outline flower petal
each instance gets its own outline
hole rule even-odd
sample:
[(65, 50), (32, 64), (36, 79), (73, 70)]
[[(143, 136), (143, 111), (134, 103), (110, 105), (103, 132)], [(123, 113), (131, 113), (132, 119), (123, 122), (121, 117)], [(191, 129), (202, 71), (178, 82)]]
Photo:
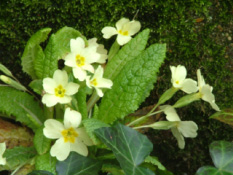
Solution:
[(104, 27), (101, 31), (103, 34), (103, 38), (108, 39), (114, 35), (118, 34), (117, 33), (117, 32), (116, 28), (107, 26), (108, 27)]
[(61, 135), (62, 130), (64, 130), (65, 129), (62, 123), (54, 119), (47, 119), (44, 124), (45, 126), (45, 128), (43, 130), (44, 135), (48, 138), (52, 139), (56, 139), (62, 137), (62, 133)]
[(125, 18), (121, 18), (118, 22), (117, 20), (116, 26), (117, 30), (122, 30), (125, 24), (129, 23), (131, 21), (129, 19)]
[(198, 127), (196, 123), (192, 121), (180, 121), (178, 126), (178, 130), (181, 132), (184, 137), (187, 137), (194, 138), (198, 135), (197, 134)]
[(42, 103), (46, 104), (47, 107), (51, 107), (57, 104), (59, 100), (59, 98), (54, 95), (50, 94), (45, 94), (42, 98)]
[(139, 21), (132, 21), (126, 24), (125, 25), (123, 30), (126, 31), (124, 30), (128, 31), (130, 36), (131, 36), (137, 33), (141, 29), (141, 25)]
[(192, 93), (197, 92), (198, 88), (197, 86), (197, 82), (193, 80), (188, 78), (189, 79), (185, 79), (182, 84), (181, 90), (187, 93), (188, 94)]
[(88, 155), (88, 151), (87, 147), (82, 141), (77, 138), (75, 141), (76, 142), (70, 145), (71, 147), (71, 151), (74, 151), (80, 154), (80, 155), (87, 156)]
[(174, 127), (175, 128), (171, 128), (172, 133), (175, 138), (176, 138), (178, 143), (178, 147), (181, 149), (184, 149), (185, 145), (184, 137), (182, 135), (178, 130), (178, 129)]
[(54, 73), (53, 78), (58, 85), (62, 85), (65, 86), (68, 82), (68, 76), (66, 71), (58, 70), (57, 69)]
[(202, 77), (201, 72), (199, 68), (197, 71), (197, 72), (198, 86), (200, 90), (205, 84), (205, 82), (203, 76)]
[(68, 95), (73, 95), (78, 92), (78, 90), (80, 86), (80, 85), (77, 84), (72, 82), (69, 82), (65, 88), (66, 90), (65, 94)]
[(73, 73), (75, 78), (79, 79), (80, 81), (84, 81), (86, 77), (86, 71), (78, 67), (74, 68), (73, 69)]
[(82, 118), (80, 113), (77, 111), (69, 109), (71, 108), (66, 108), (64, 116), (64, 125), (66, 129), (71, 128), (71, 127), (76, 128), (80, 125), (81, 121)]
[(109, 79), (101, 78), (103, 79), (98, 80), (98, 83), (96, 87), (105, 88), (111, 88), (113, 84), (113, 82)]
[(80, 37), (79, 37), (75, 39), (72, 39), (70, 40), (70, 44), (71, 52), (78, 53), (84, 48), (85, 48), (85, 44), (84, 40)]
[(166, 115), (166, 119), (169, 121), (180, 121), (180, 119), (177, 113), (176, 112), (176, 111), (172, 106), (168, 105), (167, 105), (160, 106), (160, 109), (163, 110)]
[(76, 62), (76, 54), (72, 53), (70, 53), (65, 57), (65, 61), (64, 64), (70, 67), (77, 67)]
[(71, 102), (72, 98), (69, 96), (65, 95), (64, 97), (58, 97), (58, 102), (62, 104), (66, 104)]
[(94, 87), (96, 91), (98, 96), (101, 97), (103, 97), (103, 93), (102, 90), (96, 87)]
[(57, 83), (53, 80), (55, 79), (49, 78), (44, 78), (43, 81), (43, 87), (46, 93), (53, 94), (55, 93), (55, 88), (57, 87)]
[(121, 35), (120, 34), (117, 36), (117, 40), (118, 44), (122, 46), (123, 45), (127, 43), (131, 40), (131, 36), (127, 36)]
[(71, 150), (70, 146), (70, 142), (66, 142), (65, 144), (64, 139), (63, 137), (59, 139), (58, 139), (52, 147), (50, 151), (51, 156), (55, 157), (60, 161), (61, 161), (65, 160), (68, 156)]
[(79, 136), (77, 137), (83, 142), (85, 142), (83, 143), (89, 146), (93, 145), (93, 143), (89, 136), (86, 132), (85, 128), (83, 127), (81, 128), (77, 128), (76, 130)]

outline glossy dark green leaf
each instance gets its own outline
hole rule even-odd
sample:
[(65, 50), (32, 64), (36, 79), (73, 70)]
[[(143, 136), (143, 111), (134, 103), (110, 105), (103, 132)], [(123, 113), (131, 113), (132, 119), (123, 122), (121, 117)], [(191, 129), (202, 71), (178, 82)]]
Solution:
[(58, 161), (56, 166), (57, 174), (58, 175), (98, 175), (98, 173), (101, 167), (102, 163), (101, 161), (95, 160), (88, 157), (85, 157), (78, 154), (74, 152), (73, 151), (65, 161)]
[(218, 120), (222, 122), (230, 125), (233, 126), (233, 108), (229, 108), (231, 109), (224, 109), (218, 112), (217, 112), (211, 116), (210, 115), (210, 119), (214, 119)]
[(116, 157), (121, 167), (127, 175), (153, 175), (154, 173), (148, 169), (139, 166), (150, 153), (152, 151), (153, 147), (152, 143), (151, 143), (147, 137), (136, 131), (131, 128), (128, 127), (118, 123), (112, 127), (102, 128), (95, 130), (96, 135), (97, 135), (102, 142), (103, 142), (112, 150)]

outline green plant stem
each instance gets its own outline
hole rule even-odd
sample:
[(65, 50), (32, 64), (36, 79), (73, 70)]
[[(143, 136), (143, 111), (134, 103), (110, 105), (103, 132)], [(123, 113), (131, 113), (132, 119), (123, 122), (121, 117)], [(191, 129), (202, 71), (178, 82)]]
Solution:
[(135, 129), (148, 128), (149, 126), (150, 125), (145, 125), (143, 126), (133, 127), (133, 129)]
[(87, 110), (88, 112), (92, 109), (95, 104), (99, 99), (100, 97), (95, 93), (97, 92), (93, 93), (89, 100), (88, 99), (87, 106)]
[(49, 107), (44, 106), (44, 112), (47, 120), (48, 119), (52, 119), (54, 114), (54, 107), (47, 108)]

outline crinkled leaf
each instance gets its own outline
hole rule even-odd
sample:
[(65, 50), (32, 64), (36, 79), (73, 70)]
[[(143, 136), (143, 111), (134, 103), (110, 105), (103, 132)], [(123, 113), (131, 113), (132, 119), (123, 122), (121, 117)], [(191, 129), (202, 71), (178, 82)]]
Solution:
[(108, 63), (106, 66), (104, 73), (104, 77), (114, 80), (119, 73), (120, 73), (123, 68), (128, 62), (136, 57), (145, 49), (149, 35), (149, 29), (146, 29), (140, 33), (133, 39), (127, 44), (124, 46), (122, 48)]
[(99, 144), (100, 142), (99, 140), (94, 133), (94, 129), (95, 130), (99, 128), (105, 127), (109, 127), (109, 125), (105, 123), (104, 123), (99, 120), (92, 118), (84, 120), (82, 122), (85, 128), (87, 133), (94, 143), (95, 144)]
[(197, 175), (232, 175), (233, 173), (233, 144), (232, 142), (222, 141), (214, 141), (210, 146), (210, 154), (212, 159), (215, 166), (216, 167), (206, 166), (199, 168), (196, 174)]
[(30, 95), (25, 92), (22, 92), (9, 87), (5, 87), (1, 86), (0, 89), (0, 111), (5, 114), (9, 116), (13, 115), (17, 121), (19, 121), (24, 124), (31, 128), (31, 129), (35, 131), (38, 127), (40, 125), (44, 122), (45, 119), (43, 111), (38, 102)]
[(45, 137), (43, 133), (43, 126), (41, 127), (36, 130), (33, 142), (34, 142), (34, 145), (39, 155), (41, 155), (47, 152), (50, 148), (51, 140)]
[(112, 89), (108, 90), (103, 97), (99, 109), (99, 113), (98, 118), (106, 123), (112, 123), (119, 118), (123, 118), (127, 115), (135, 111), (139, 106), (145, 99), (153, 88), (153, 84), (154, 84), (157, 78), (157, 74), (161, 65), (164, 60), (165, 56), (166, 46), (165, 44), (154, 44), (144, 51), (136, 58), (127, 63), (113, 82)]
[(102, 163), (101, 161), (95, 160), (88, 157), (85, 157), (80, 155), (75, 152), (71, 152), (71, 153), (68, 158), (64, 161), (58, 161), (56, 166), (57, 174), (58, 175), (98, 175), (98, 173), (101, 167)]
[(219, 112), (217, 112), (211, 116), (210, 115), (210, 119), (215, 119), (230, 125), (233, 126), (233, 108), (229, 108), (231, 109), (224, 109)]
[(36, 155), (36, 149), (35, 151), (34, 147), (15, 147), (12, 149), (7, 149), (3, 155), (6, 159), (7, 163), (7, 164), (4, 166), (8, 168), (5, 169), (13, 170), (18, 166), (21, 164), (25, 163), (27, 161), (32, 158)]
[(49, 42), (44, 51), (45, 57), (40, 57), (36, 58), (34, 63), (35, 67), (36, 75), (41, 79), (48, 77), (52, 77), (54, 72), (54, 71), (58, 69), (58, 60), (65, 57), (65, 55), (69, 53), (70, 51), (70, 39), (79, 37), (82, 35), (78, 31), (72, 28), (68, 27), (64, 27), (50, 37)]
[(85, 88), (81, 88), (81, 90), (80, 88), (77, 94), (75, 94), (75, 97), (77, 100), (79, 112), (82, 114), (82, 120), (86, 119), (88, 118), (87, 109), (86, 97), (86, 93)]
[(42, 80), (38, 79), (37, 80), (33, 80), (29, 85), (29, 87), (33, 89), (33, 91), (40, 95), (42, 94), (43, 89)]
[(112, 150), (116, 157), (122, 169), (124, 170), (125, 174), (136, 175), (154, 175), (154, 173), (148, 169), (139, 166), (150, 153), (152, 151), (153, 147), (152, 143), (151, 143), (147, 137), (134, 130), (133, 129), (118, 123), (112, 127), (99, 128), (93, 132), (98, 136), (100, 140), (104, 143)]
[(40, 43), (45, 41), (47, 39), (49, 32), (50, 34), (51, 28), (44, 28), (35, 33), (28, 41), (23, 54), (22, 59), (21, 57), (22, 63), (22, 67), (23, 71), (30, 75), (32, 79), (36, 79), (36, 76), (34, 68), (34, 63), (35, 57), (36, 57), (38, 53), (38, 49), (41, 50), (42, 50), (39, 45)]
[(37, 171), (33, 171), (27, 175), (55, 175), (50, 172), (42, 170), (35, 170)]
[(45, 153), (47, 154), (41, 155), (36, 157), (35, 168), (37, 170), (45, 170), (50, 172), (54, 174), (56, 174), (56, 163), (57, 161), (55, 157), (51, 157), (50, 153)]

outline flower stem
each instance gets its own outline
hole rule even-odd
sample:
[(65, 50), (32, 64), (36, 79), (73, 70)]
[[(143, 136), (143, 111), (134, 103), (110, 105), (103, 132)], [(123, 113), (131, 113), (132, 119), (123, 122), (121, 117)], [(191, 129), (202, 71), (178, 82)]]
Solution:
[(97, 92), (93, 93), (89, 100), (88, 99), (87, 106), (87, 110), (88, 112), (92, 109), (95, 104), (99, 99), (100, 97), (95, 93)]

